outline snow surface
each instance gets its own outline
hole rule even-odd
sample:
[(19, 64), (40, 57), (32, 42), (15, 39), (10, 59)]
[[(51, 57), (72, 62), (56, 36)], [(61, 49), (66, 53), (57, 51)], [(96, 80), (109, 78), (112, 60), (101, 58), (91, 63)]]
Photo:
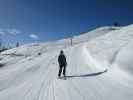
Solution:
[[(73, 46), (70, 46), (70, 39), (65, 39), (52, 42), (31, 44), (26, 45), (6, 51), (1, 53), (0, 58), (0, 100), (133, 100), (133, 77), (132, 79), (133, 71), (133, 52), (132, 54), (133, 48), (133, 24), (128, 26), (119, 28), (111, 27), (107, 27), (99, 28), (95, 30), (79, 36), (75, 36), (73, 39)], [(68, 63), (67, 70), (67, 80), (59, 79), (57, 78), (58, 68), (58, 64), (57, 60), (59, 52), (62, 48), (63, 49), (67, 58)]]

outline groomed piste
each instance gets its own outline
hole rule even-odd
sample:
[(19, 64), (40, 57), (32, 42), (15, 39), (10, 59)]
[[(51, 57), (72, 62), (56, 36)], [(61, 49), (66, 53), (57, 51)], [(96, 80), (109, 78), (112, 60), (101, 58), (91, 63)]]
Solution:
[[(133, 25), (122, 27), (110, 27), (108, 26), (99, 28), (90, 32), (77, 36), (73, 36), (73, 43), (71, 47), (69, 38), (55, 41), (54, 42), (38, 43), (29, 44), (21, 46), (17, 48), (11, 49), (1, 53), (0, 56), (0, 100), (133, 100), (133, 39)], [(67, 58), (68, 65), (67, 66), (67, 80), (60, 79), (59, 80), (57, 76), (58, 72), (58, 63), (57, 61), (60, 50), (64, 50), (65, 54)]]

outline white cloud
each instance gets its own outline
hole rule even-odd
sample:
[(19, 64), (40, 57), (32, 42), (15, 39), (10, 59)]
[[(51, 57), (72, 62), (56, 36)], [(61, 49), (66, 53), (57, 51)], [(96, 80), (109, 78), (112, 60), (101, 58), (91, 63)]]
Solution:
[(21, 33), (21, 31), (16, 29), (7, 29), (7, 32), (12, 35), (16, 35)]
[(0, 29), (0, 35), (7, 35), (5, 34), (14, 35), (21, 34), (21, 31), (16, 29)]
[(35, 34), (30, 34), (29, 37), (35, 40), (38, 40), (40, 38)]
[(5, 35), (5, 34), (4, 30), (0, 29), (0, 35)]

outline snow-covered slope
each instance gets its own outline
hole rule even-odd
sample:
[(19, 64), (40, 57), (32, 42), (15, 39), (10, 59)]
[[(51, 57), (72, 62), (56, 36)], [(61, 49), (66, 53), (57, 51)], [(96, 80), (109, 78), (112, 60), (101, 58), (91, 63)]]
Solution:
[[(71, 42), (70, 38), (67, 38), (65, 39), (54, 41), (49, 42), (45, 43), (43, 43), (37, 44), (39, 43), (28, 44), (27, 46), (27, 44), (18, 48), (16, 48), (9, 50), (5, 52), (2, 52), (2, 54), (11, 54), (26, 55), (28, 56), (36, 54), (40, 52), (45, 52), (51, 50), (49, 51), (53, 50), (54, 47), (54, 50), (60, 48), (66, 48), (70, 46)], [(73, 39), (73, 44), (81, 44), (79, 43), (90, 41), (90, 40), (95, 38), (99, 36), (101, 36), (110, 32), (113, 31), (121, 29), (121, 27), (105, 26), (103, 27), (101, 27), (91, 31), (78, 36), (74, 36)]]
[(103, 26), (105, 27), (101, 27), (96, 29), (89, 32), (83, 33), (81, 35), (73, 36), (73, 37), (60, 40), (58, 40), (50, 43), (52, 43), (52, 45), (56, 46), (54, 45), (58, 46), (63, 45), (65, 48), (70, 46), (71, 42), (71, 38), (72, 38), (73, 44), (78, 44), (89, 41), (95, 38), (106, 34), (112, 31), (119, 30), (123, 27), (119, 27), (107, 26)]
[[(26, 45), (3, 52), (0, 56), (0, 100), (133, 100), (133, 80), (132, 76), (133, 70), (132, 64), (133, 58), (132, 48), (133, 50), (133, 25), (117, 29), (116, 28), (110, 31), (108, 30), (111, 28), (100, 28), (91, 32), (95, 35), (84, 34), (80, 36), (74, 37), (75, 44), (72, 46), (70, 46), (70, 39), (66, 39), (53, 42), (38, 44), (32, 44)], [(58, 69), (58, 65), (57, 60), (59, 52), (62, 48), (64, 50), (67, 57), (68, 64), (67, 69), (67, 80), (58, 79), (57, 77)]]
[(91, 40), (95, 38), (106, 34), (112, 31), (118, 30), (122, 28), (121, 27), (117, 27), (111, 26), (113, 27), (109, 26), (103, 26), (105, 27), (101, 27), (86, 33), (82, 33), (81, 35), (74, 37), (74, 41), (80, 43), (78, 42), (83, 42)]

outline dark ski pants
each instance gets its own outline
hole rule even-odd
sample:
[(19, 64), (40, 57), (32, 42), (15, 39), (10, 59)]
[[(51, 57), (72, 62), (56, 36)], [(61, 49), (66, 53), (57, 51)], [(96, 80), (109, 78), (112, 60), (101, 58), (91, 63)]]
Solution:
[(66, 73), (66, 66), (62, 65), (64, 66), (60, 66), (59, 69), (58, 77), (59, 76), (60, 77), (63, 69), (63, 74), (65, 77)]

